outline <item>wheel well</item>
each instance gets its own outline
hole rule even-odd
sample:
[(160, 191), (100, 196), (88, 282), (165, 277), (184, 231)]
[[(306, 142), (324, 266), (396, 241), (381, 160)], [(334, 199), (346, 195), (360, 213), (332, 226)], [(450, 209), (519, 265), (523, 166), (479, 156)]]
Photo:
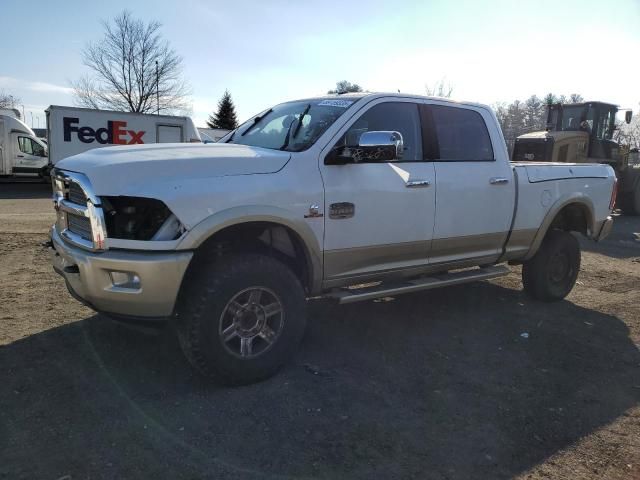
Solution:
[(258, 253), (272, 256), (288, 266), (297, 275), (307, 293), (311, 290), (312, 269), (310, 257), (305, 245), (297, 233), (288, 227), (277, 223), (269, 222), (248, 222), (227, 227), (215, 233), (198, 247), (191, 262), (189, 269), (207, 263), (202, 260), (211, 260), (215, 261), (215, 257), (237, 253)]
[(562, 208), (556, 215), (549, 228), (549, 230), (555, 229), (559, 230), (579, 232), (587, 236), (591, 227), (589, 219), (590, 217), (588, 207), (579, 203), (572, 203)]

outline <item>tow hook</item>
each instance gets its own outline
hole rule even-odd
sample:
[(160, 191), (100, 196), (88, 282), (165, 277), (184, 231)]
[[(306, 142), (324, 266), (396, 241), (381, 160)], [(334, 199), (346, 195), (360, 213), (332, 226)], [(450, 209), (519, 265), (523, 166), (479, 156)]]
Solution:
[(77, 265), (71, 265), (63, 267), (63, 271), (66, 273), (73, 274), (80, 274), (79, 269)]

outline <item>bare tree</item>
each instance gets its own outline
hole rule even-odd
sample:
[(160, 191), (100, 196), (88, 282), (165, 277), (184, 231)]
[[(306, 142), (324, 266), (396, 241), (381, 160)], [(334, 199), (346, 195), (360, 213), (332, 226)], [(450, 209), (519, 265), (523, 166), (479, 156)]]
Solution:
[(625, 124), (627, 123), (621, 120), (616, 122), (616, 129), (614, 132), (613, 139), (620, 144), (629, 148), (630, 149), (640, 149), (640, 115), (635, 115), (630, 124)]
[(159, 31), (161, 24), (155, 21), (147, 23), (132, 17), (131, 13), (125, 10), (109, 22), (103, 21), (104, 36), (100, 41), (87, 44), (83, 51), (83, 63), (91, 70), (90, 74), (73, 83), (77, 104), (84, 107), (144, 113), (160, 112), (171, 113), (189, 110), (190, 106), (188, 101), (189, 89), (182, 77), (182, 58), (161, 37)]
[(441, 97), (446, 98), (450, 98), (453, 92), (453, 86), (443, 78), (436, 82), (432, 87), (428, 84), (425, 85), (425, 89), (428, 96)]
[(343, 81), (336, 82), (336, 88), (327, 92), (329, 94), (340, 94), (358, 92), (362, 92), (363, 90), (361, 86), (356, 84), (345, 80), (341, 80)]
[(579, 94), (573, 93), (569, 95), (569, 103), (580, 103), (584, 102), (584, 98)]
[(17, 108), (21, 101), (19, 98), (11, 94), (7, 94), (3, 89), (0, 93), (0, 108), (6, 108), (17, 109)]

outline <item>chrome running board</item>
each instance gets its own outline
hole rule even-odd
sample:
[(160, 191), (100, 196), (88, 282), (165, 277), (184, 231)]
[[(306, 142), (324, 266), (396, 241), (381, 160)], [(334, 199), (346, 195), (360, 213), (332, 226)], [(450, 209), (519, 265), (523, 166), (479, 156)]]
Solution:
[(374, 286), (358, 288), (348, 287), (336, 290), (326, 295), (326, 297), (336, 299), (342, 304), (351, 303), (424, 290), (467, 283), (476, 281), (487, 280), (504, 276), (511, 272), (505, 264), (481, 268), (458, 271), (451, 273), (442, 273), (391, 284), (383, 283)]

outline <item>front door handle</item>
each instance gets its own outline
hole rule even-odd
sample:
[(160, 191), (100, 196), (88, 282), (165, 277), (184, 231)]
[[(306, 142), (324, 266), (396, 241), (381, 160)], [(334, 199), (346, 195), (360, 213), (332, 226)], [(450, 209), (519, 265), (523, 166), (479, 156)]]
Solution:
[(430, 181), (426, 180), (408, 180), (406, 183), (406, 187), (409, 188), (414, 188), (427, 187), (430, 185)]
[(509, 179), (505, 177), (492, 177), (489, 181), (490, 184), (494, 185), (501, 184), (505, 184), (509, 182)]
[(24, 155), (17, 155), (18, 158), (24, 158)]

